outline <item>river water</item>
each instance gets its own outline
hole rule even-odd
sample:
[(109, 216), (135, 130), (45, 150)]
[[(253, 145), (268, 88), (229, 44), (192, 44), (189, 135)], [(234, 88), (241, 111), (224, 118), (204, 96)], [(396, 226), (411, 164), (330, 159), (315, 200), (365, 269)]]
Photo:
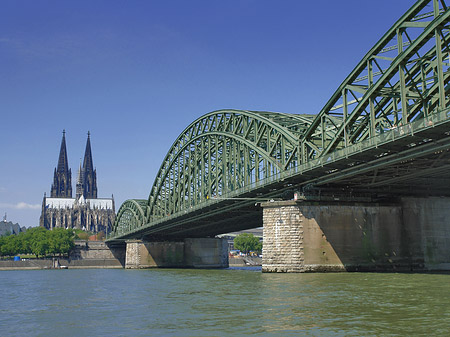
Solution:
[(246, 335), (269, 336), (303, 335), (308, 336), (448, 336), (450, 332), (450, 274), (342, 273), (316, 274), (263, 274), (258, 270), (247, 269), (203, 270), (153, 269), (147, 270), (97, 269), (0, 271), (0, 336), (242, 336)]

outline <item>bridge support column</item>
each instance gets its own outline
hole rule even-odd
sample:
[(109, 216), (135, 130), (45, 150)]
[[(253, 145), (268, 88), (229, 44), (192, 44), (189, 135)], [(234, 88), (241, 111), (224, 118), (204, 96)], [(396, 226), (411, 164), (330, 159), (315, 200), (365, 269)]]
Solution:
[(264, 238), (262, 268), (263, 272), (310, 272), (333, 271), (409, 271), (450, 270), (450, 198), (404, 198), (390, 205), (347, 203), (329, 203), (285, 201), (262, 203), (263, 211)]
[(160, 267), (183, 268), (228, 268), (228, 245), (226, 239), (212, 238), (187, 238), (179, 241), (152, 241), (130, 240), (126, 244), (126, 259), (125, 268), (130, 269)]

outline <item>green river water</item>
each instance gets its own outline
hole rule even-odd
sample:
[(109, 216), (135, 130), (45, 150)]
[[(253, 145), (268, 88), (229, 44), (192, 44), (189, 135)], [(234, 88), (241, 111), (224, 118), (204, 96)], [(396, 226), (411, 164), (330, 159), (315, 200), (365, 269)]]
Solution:
[(265, 274), (253, 269), (198, 270), (160, 269), (142, 270), (103, 269), (0, 271), (0, 336), (286, 336), (450, 336), (450, 274), (342, 273), (314, 274)]

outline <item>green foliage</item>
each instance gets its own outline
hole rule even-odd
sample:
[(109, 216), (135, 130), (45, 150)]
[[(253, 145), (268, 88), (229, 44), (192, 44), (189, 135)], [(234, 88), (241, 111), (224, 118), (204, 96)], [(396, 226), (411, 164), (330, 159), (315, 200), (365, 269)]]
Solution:
[(101, 232), (98, 232), (96, 236), (97, 236), (97, 240), (103, 241), (103, 239), (104, 241), (106, 236), (104, 231), (99, 231)]
[(42, 227), (35, 227), (17, 235), (4, 236), (0, 238), (0, 256), (12, 256), (20, 254), (34, 254), (36, 257), (50, 255), (64, 255), (69, 253), (74, 246), (74, 235), (72, 231), (60, 228), (50, 231)]
[(75, 229), (74, 231), (75, 237), (73, 238), (83, 240), (88, 240), (89, 238), (89, 236), (93, 235), (93, 233), (84, 231), (80, 229)]
[(31, 251), (28, 246), (26, 232), (22, 232), (17, 235), (12, 235), (16, 237), (16, 241), (15, 248), (16, 251), (21, 253), (22, 254), (26, 254), (31, 253)]
[(30, 230), (32, 231), (29, 234), (29, 241), (31, 252), (37, 257), (46, 255), (49, 245), (49, 231), (42, 227), (36, 227)]
[(235, 237), (233, 243), (234, 241), (234, 247), (239, 250), (245, 253), (247, 253), (251, 251), (256, 251), (260, 252), (262, 249), (262, 244), (257, 237), (256, 237), (252, 234), (246, 233), (242, 233)]
[(17, 241), (15, 235), (11, 235), (7, 236), (2, 236), (0, 239), (0, 252), (2, 256), (13, 256), (16, 250), (15, 248)]
[(74, 245), (73, 236), (73, 232), (62, 228), (58, 228), (50, 231), (49, 244), (49, 248), (48, 253), (54, 255), (58, 254), (61, 255), (68, 254)]

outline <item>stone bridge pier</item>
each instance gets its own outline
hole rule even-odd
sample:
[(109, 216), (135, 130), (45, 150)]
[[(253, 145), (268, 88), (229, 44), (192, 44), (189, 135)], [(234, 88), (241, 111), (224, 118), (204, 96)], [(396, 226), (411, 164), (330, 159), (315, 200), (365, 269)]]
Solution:
[(391, 205), (335, 202), (284, 201), (263, 203), (263, 235), (264, 239), (262, 268), (263, 272), (311, 272), (346, 271), (450, 271), (450, 198), (428, 197), (430, 198), (403, 198)]
[(228, 268), (228, 245), (226, 239), (212, 238), (187, 238), (177, 241), (154, 241), (128, 240), (126, 243), (126, 251), (125, 268), (131, 269), (161, 267), (176, 268)]

